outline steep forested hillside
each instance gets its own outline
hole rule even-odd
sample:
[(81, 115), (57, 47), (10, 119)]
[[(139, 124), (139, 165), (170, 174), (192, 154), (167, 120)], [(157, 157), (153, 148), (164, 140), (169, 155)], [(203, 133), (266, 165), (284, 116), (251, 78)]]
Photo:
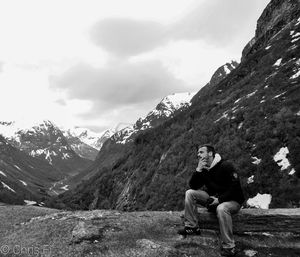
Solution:
[(198, 144), (209, 143), (214, 144), (223, 157), (231, 160), (238, 168), (245, 194), (249, 198), (259, 193), (267, 193), (272, 195), (271, 207), (290, 207), (299, 206), (300, 192), (300, 129), (299, 125), (300, 111), (300, 1), (284, 0), (272, 0), (258, 20), (255, 38), (244, 48), (241, 64), (225, 78), (216, 84), (208, 84), (197, 93), (192, 102), (192, 106), (159, 126), (138, 135), (134, 142), (109, 162), (104, 152), (110, 142), (106, 143), (96, 160), (94, 175), (75, 189), (60, 196), (57, 200), (61, 205), (76, 208), (116, 208), (128, 210), (144, 209), (159, 210), (177, 210), (183, 208), (184, 193), (187, 188), (187, 181), (196, 165), (196, 153)]

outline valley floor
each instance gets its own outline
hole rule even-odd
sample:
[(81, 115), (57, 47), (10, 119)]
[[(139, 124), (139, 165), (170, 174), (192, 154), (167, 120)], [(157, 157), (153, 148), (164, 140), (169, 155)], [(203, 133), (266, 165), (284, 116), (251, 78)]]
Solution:
[[(182, 225), (181, 212), (124, 212), (105, 210), (83, 211), (67, 211), (31, 206), (16, 206), (0, 204), (0, 216), (1, 220), (0, 229), (0, 256), (61, 256), (65, 257), (72, 256), (100, 256), (107, 257), (114, 256), (119, 257), (123, 256), (166, 257), (180, 257), (197, 256), (214, 257), (219, 256), (219, 244), (217, 231), (204, 230), (201, 236), (192, 236), (184, 238), (175, 233)], [(264, 233), (265, 234), (250, 234), (236, 235), (237, 244), (240, 249), (239, 256), (260, 256), (265, 257), (269, 256), (276, 257), (286, 256), (295, 257), (300, 255), (300, 237), (289, 234), (272, 235)]]

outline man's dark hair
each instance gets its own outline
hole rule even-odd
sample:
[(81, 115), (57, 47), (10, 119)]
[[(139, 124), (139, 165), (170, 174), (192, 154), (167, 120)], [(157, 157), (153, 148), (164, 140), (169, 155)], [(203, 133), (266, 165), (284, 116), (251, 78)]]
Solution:
[(208, 144), (205, 144), (201, 145), (197, 148), (199, 149), (203, 147), (206, 147), (207, 151), (208, 152), (212, 152), (213, 153), (213, 157), (214, 157), (216, 153), (215, 149), (212, 145)]

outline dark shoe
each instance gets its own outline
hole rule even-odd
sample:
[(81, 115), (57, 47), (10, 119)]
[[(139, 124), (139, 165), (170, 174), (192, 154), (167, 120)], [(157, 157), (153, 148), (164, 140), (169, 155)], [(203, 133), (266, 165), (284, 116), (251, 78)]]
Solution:
[(221, 248), (221, 256), (235, 256), (237, 253), (237, 251), (235, 247), (231, 248)]
[(201, 233), (201, 231), (199, 227), (194, 227), (196, 228), (190, 227), (185, 227), (182, 229), (178, 230), (178, 234), (185, 236), (190, 235), (200, 235)]

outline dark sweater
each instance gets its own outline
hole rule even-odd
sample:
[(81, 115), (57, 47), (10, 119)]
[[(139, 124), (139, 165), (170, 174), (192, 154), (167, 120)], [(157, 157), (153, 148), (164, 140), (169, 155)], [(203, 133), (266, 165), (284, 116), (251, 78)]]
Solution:
[(238, 175), (234, 167), (230, 162), (222, 160), (209, 170), (204, 170), (201, 172), (194, 172), (189, 182), (190, 188), (196, 190), (200, 188), (205, 185), (207, 189), (207, 193), (211, 196), (215, 196), (218, 197), (220, 203), (233, 200), (238, 202), (239, 204), (243, 203), (245, 199), (243, 193), (240, 183)]

